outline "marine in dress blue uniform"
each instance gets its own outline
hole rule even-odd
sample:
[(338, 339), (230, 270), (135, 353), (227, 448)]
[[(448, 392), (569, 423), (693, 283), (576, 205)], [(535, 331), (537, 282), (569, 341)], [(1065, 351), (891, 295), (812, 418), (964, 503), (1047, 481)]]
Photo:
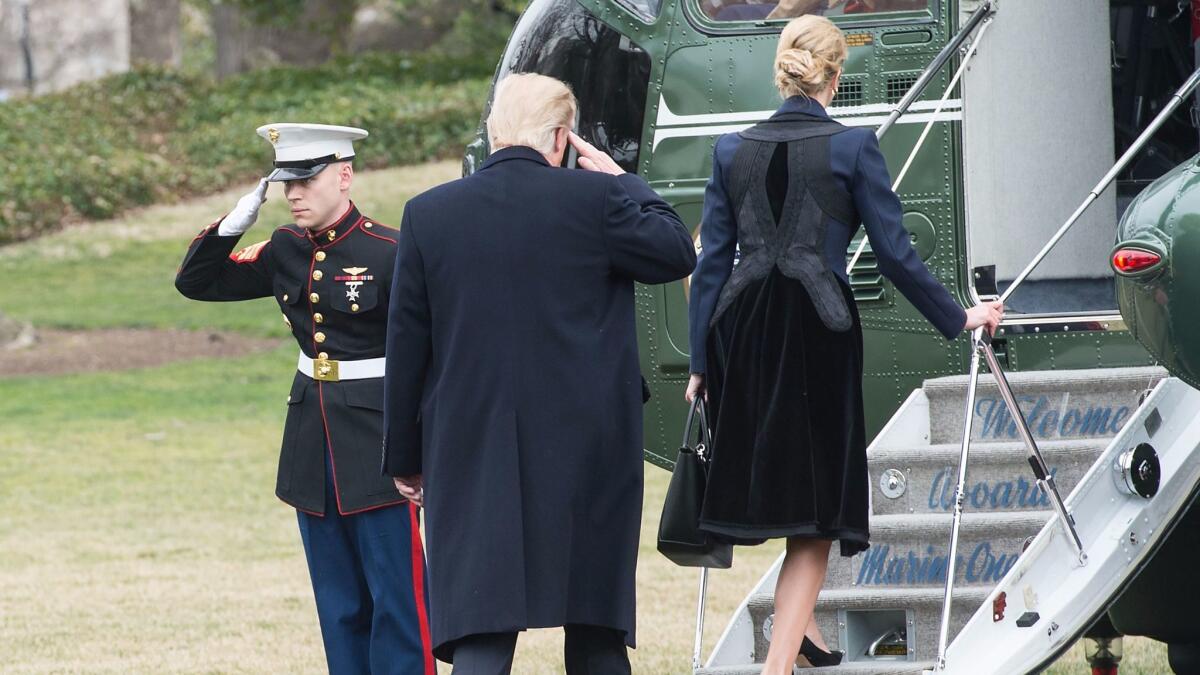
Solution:
[[(349, 199), (349, 172), (342, 168), (354, 158), (353, 141), (367, 136), (364, 130), (324, 125), (272, 124), (258, 129), (276, 148), (275, 170), (226, 217), (204, 229), (190, 244), (175, 283), (182, 295), (201, 301), (235, 301), (274, 296), (301, 351), (288, 400), (276, 487), (277, 497), (295, 508), (315, 596), (329, 671), (335, 675), (365, 673), (434, 674), (425, 601), (425, 563), (419, 535), (417, 508), (401, 497), (391, 479), (381, 475), (383, 368), (388, 302), (399, 232), (362, 215)], [(267, 240), (238, 249), (241, 234), (255, 221), (269, 182), (294, 182), (285, 191), (295, 214), (318, 218), (304, 208), (306, 190), (319, 190), (337, 208), (325, 222), (282, 225)], [(315, 181), (324, 172), (340, 172), (336, 180)]]

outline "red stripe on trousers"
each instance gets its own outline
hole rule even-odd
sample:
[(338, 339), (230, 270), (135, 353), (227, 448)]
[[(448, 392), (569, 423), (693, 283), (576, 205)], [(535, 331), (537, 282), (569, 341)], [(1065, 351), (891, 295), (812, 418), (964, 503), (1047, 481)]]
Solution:
[(420, 634), (424, 653), (425, 675), (436, 675), (436, 668), (432, 650), (430, 629), (426, 605), (424, 575), (424, 557), (416, 506), (410, 502), (408, 506), (410, 514), (411, 526), (412, 573), (414, 596), (418, 618)]

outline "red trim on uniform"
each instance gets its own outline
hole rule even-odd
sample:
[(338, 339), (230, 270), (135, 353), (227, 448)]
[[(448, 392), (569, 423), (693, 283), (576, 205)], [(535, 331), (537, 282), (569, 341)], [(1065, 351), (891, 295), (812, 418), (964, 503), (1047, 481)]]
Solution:
[(341, 509), (340, 496), (336, 476), (336, 470), (328, 422), (326, 417), (323, 393), (323, 382), (318, 381), (319, 404), (320, 404), (323, 426), (327, 443), (327, 448), (330, 459), (330, 466), (333, 474), (331, 478), (333, 483), (336, 504), (339, 514), (344, 515), (348, 515)]
[(211, 224), (207, 226), (198, 234), (193, 238), (192, 243), (204, 237), (208, 234), (213, 230), (218, 227), (220, 223), (224, 218), (224, 215), (222, 218)]
[(351, 225), (343, 230), (334, 240), (323, 244), (316, 242), (316, 249), (321, 250), (329, 248), (335, 245), (347, 237), (347, 236), (360, 227), (361, 223), (365, 222), (366, 218), (360, 214), (360, 218)]
[(307, 238), (305, 234), (300, 233), (296, 232), (289, 228), (285, 226), (277, 228), (277, 231), (285, 232), (302, 239)]
[(318, 230), (310, 229), (309, 232), (309, 236), (314, 238), (322, 235), (328, 230), (337, 226), (354, 208), (354, 202), (351, 200), (347, 209), (337, 218), (330, 224)]
[(293, 504), (293, 508), (308, 515), (316, 517), (324, 517), (324, 514), (297, 507), (296, 508)]
[(377, 234), (368, 229), (364, 228), (362, 230), (364, 234), (380, 239), (390, 242), (393, 244), (397, 244), (397, 240)]
[(315, 268), (316, 260), (315, 255), (310, 258), (310, 266), (306, 288), (309, 292), (307, 297), (310, 314), (311, 332), (313, 339), (312, 343), (313, 349), (312, 354), (315, 356), (320, 353), (319, 346), (315, 339), (315, 333), (318, 331), (315, 319), (315, 309), (311, 300), (311, 296), (313, 292), (312, 284), (313, 282), (313, 272)]
[(346, 516), (359, 514), (399, 505), (405, 503), (406, 500), (401, 499), (399, 500), (370, 506), (356, 510), (343, 512), (339, 511), (340, 514)]
[(330, 460), (330, 464), (333, 474), (332, 478), (338, 513), (343, 516), (353, 515), (403, 503), (404, 499), (394, 502), (372, 506), (354, 511), (344, 511), (341, 505), (339, 489), (336, 476), (336, 465), (333, 452), (329, 425), (326, 417), (323, 390), (323, 382), (318, 381), (319, 401), (324, 429)]
[(413, 590), (424, 657), (425, 675), (436, 675), (436, 668), (432, 652), (431, 635), (425, 596), (424, 569), (424, 553), (419, 528), (418, 508), (410, 502), (409, 506), (412, 560), (412, 570)]
[(317, 517), (324, 517), (324, 514), (311, 511), (302, 508), (290, 502), (286, 499), (276, 494), (277, 499), (278, 499), (285, 504), (301, 512)]
[(252, 263), (257, 261), (260, 257), (266, 246), (270, 244), (270, 240), (266, 240), (243, 248), (230, 254), (229, 259), (238, 264)]

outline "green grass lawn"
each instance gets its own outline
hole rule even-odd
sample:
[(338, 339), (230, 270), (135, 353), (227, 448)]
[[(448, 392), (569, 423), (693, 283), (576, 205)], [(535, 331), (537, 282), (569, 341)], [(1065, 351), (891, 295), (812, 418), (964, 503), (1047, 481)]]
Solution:
[[(144, 208), (119, 220), (81, 226), (32, 241), (0, 248), (0, 311), (39, 325), (67, 328), (146, 327), (235, 330), (255, 335), (283, 337), (286, 333), (272, 299), (235, 303), (197, 303), (181, 297), (173, 287), (173, 278), (189, 242), (201, 229), (222, 217), (252, 185), (182, 204)], [(456, 161), (357, 174), (352, 193), (361, 212), (385, 224), (398, 224), (407, 199), (422, 189), (458, 177), (460, 170)], [(268, 238), (275, 227), (290, 220), (281, 187), (272, 185), (257, 224), (241, 238), (245, 246)]]
[[(293, 511), (273, 498), (278, 445), (295, 351), (287, 345), (269, 352), (242, 358), (193, 360), (150, 369), (41, 378), (0, 379), (0, 585), (0, 668), (3, 672), (202, 673), (318, 673), (325, 670), (315, 612)], [(176, 265), (193, 233), (225, 212), (244, 189), (187, 204), (149, 208), (119, 220), (82, 227), (0, 250), (0, 309), (42, 325), (84, 328), (128, 326), (200, 328), (283, 336), (282, 326), (270, 301), (212, 306), (179, 299), (171, 284)], [(688, 670), (693, 630), (696, 572), (675, 567), (653, 549), (668, 474), (648, 465), (638, 582), (639, 649), (633, 655), (635, 673), (674, 674)], [(360, 174), (354, 190), (361, 210), (385, 222), (397, 223), (405, 199), (423, 187), (458, 175), (455, 163)], [(778, 544), (738, 550), (734, 570), (713, 572), (705, 645), (711, 649), (734, 609), (780, 551)], [(532, 631), (520, 640), (515, 673), (561, 673), (561, 631)], [(1127, 639), (1123, 674), (1166, 673), (1164, 648), (1147, 640)], [(263, 238), (284, 215), (274, 187), (271, 202), (247, 243)], [(1050, 671), (1059, 675), (1088, 672), (1078, 646)]]

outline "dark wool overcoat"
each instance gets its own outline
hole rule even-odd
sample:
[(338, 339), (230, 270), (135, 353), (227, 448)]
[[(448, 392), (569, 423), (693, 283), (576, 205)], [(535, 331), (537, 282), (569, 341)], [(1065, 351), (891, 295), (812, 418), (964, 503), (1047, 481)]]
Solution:
[(552, 167), (530, 147), (497, 150), (474, 175), (427, 191), (408, 202), (401, 225), (389, 318), (385, 394), (384, 471), (391, 476), (423, 475), (433, 643), (440, 659), (451, 659), (454, 641), (468, 635), (579, 623), (619, 629), (634, 646), (635, 574), (642, 506), (642, 391), (635, 322), (634, 282), (658, 284), (688, 276), (695, 264), (694, 245), (678, 216), (642, 179)]

